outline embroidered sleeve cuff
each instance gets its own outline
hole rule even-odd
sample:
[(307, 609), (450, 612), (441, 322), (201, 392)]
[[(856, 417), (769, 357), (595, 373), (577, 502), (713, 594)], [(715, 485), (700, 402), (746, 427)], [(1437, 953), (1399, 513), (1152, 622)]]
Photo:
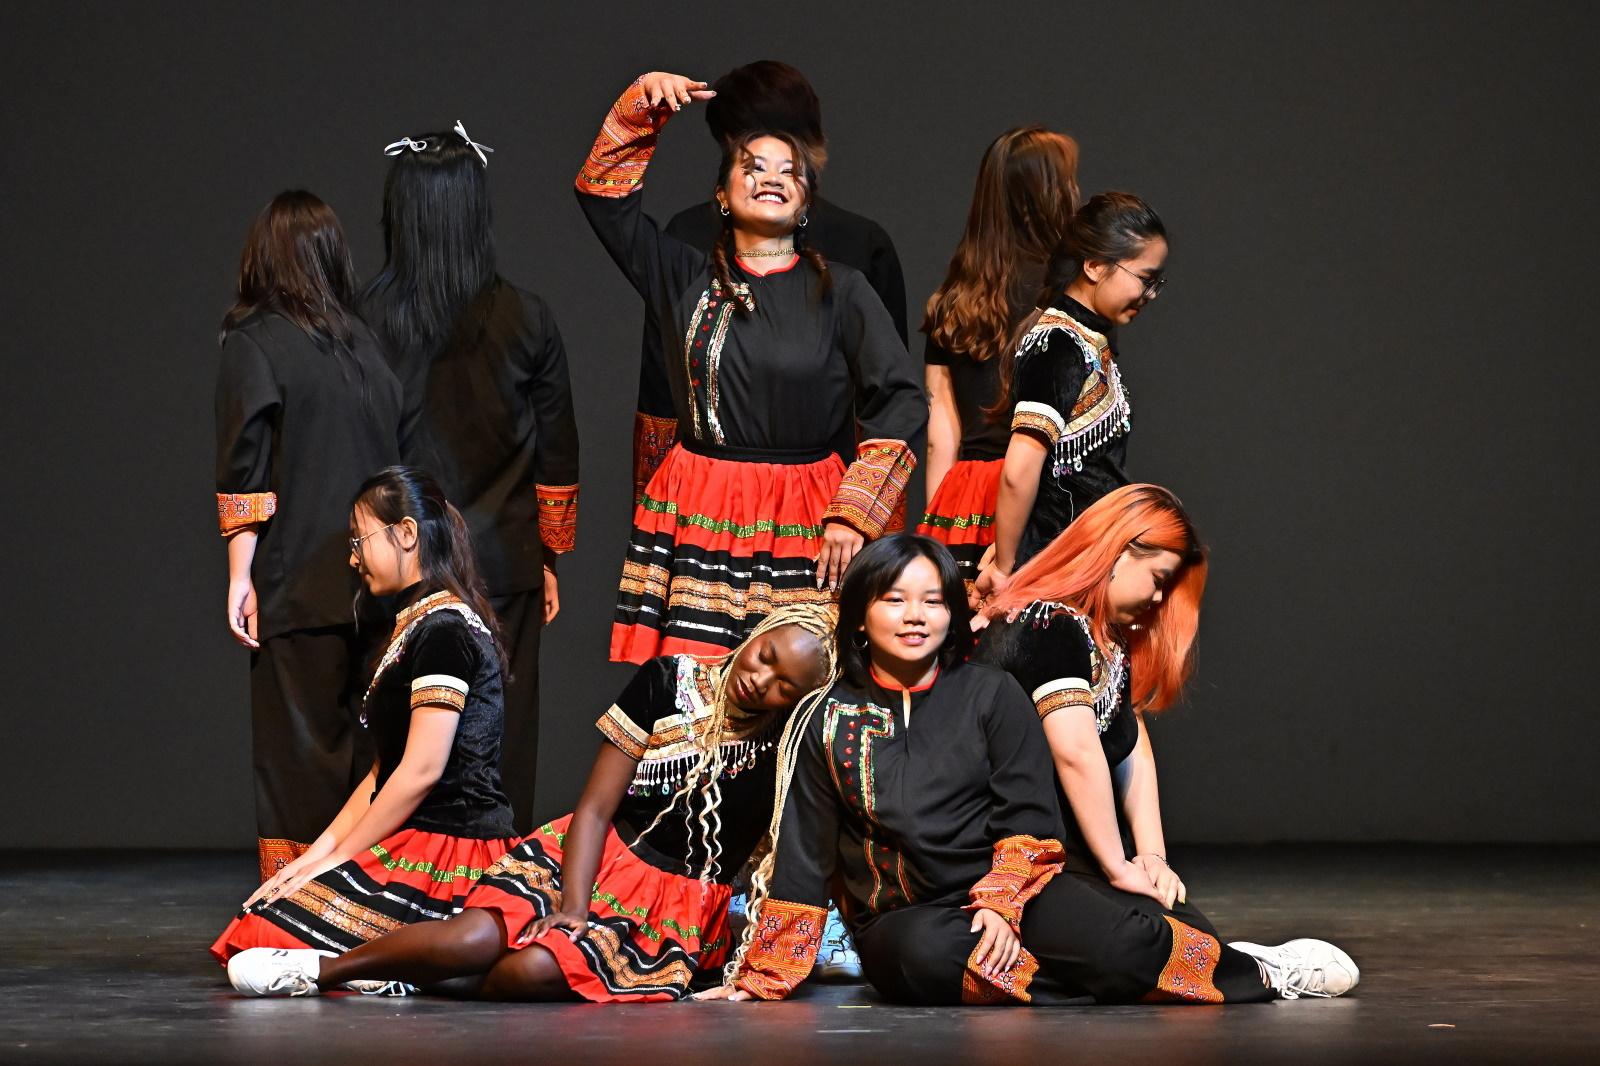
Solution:
[(595, 723), (598, 730), (617, 748), (634, 760), (642, 759), (647, 750), (650, 737), (619, 707), (614, 705)]
[(657, 135), (671, 113), (665, 107), (652, 108), (646, 99), (641, 77), (633, 82), (611, 108), (575, 182), (578, 191), (585, 194), (613, 198), (626, 197), (642, 187), (643, 176), (657, 143)]
[(416, 677), (412, 682), (410, 706), (413, 710), (425, 706), (443, 706), (459, 712), (464, 710), (469, 689), (468, 683), (451, 675), (433, 674)]
[(1066, 424), (1059, 412), (1049, 405), (1032, 401), (1019, 401), (1015, 407), (1011, 427), (1012, 431), (1024, 430), (1032, 432), (1044, 438), (1052, 446), (1059, 441), (1066, 432)]
[(578, 485), (552, 486), (540, 484), (536, 488), (539, 535), (544, 548), (553, 555), (571, 551), (575, 547), (578, 503)]
[(882, 536), (892, 521), (917, 460), (907, 444), (900, 440), (872, 439), (859, 444), (857, 459), (848, 469), (823, 517), (824, 522), (831, 519), (844, 521), (870, 540)]
[(1019, 930), (1024, 905), (1042, 890), (1061, 869), (1065, 856), (1060, 841), (1018, 835), (1004, 838), (995, 844), (991, 871), (971, 889), (968, 910), (983, 908), (999, 913), (1015, 931)]
[(827, 916), (826, 908), (788, 902), (770, 898), (763, 902), (755, 918), (751, 944), (734, 982), (736, 987), (758, 998), (772, 1000), (785, 998), (808, 977), (819, 951)]
[(1081, 678), (1069, 677), (1056, 679), (1041, 685), (1033, 691), (1032, 696), (1038, 715), (1042, 719), (1054, 712), (1070, 706), (1084, 706), (1094, 710), (1094, 696), (1089, 682)]
[(277, 498), (274, 492), (243, 494), (216, 494), (220, 534), (226, 538), (249, 527), (263, 523), (273, 517), (277, 509)]
[(657, 416), (635, 412), (633, 467), (636, 505), (643, 496), (645, 489), (675, 442), (678, 428), (677, 418), (669, 416)]

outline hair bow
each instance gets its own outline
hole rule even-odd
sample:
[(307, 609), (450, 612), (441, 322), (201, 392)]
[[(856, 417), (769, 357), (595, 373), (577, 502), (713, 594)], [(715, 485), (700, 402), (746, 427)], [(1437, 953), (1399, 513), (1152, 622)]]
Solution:
[(474, 141), (470, 137), (467, 133), (462, 122), (458, 119), (453, 129), (478, 155), (483, 165), (487, 168), (487, 158), (485, 153), (493, 153), (494, 149)]
[(400, 154), (408, 148), (414, 152), (421, 152), (427, 150), (428, 144), (426, 140), (414, 140), (408, 137), (405, 137), (386, 146), (383, 153), (387, 156), (395, 156)]

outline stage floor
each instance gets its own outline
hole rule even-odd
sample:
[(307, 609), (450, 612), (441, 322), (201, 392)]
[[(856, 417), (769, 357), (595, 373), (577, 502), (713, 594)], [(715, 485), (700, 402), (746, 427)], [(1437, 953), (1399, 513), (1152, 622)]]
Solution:
[(815, 985), (783, 1004), (504, 1005), (345, 996), (292, 1000), (246, 1000), (235, 997), (204, 950), (251, 887), (254, 857), (241, 854), (7, 853), (0, 871), (0, 1062), (441, 1064), (454, 1062), (826, 1064), (1058, 1063), (1416, 1063), (1600, 1061), (1600, 849), (1298, 847), (1179, 849), (1173, 857), (1196, 901), (1228, 936), (1272, 943), (1297, 936), (1320, 936), (1345, 946), (1363, 969), (1363, 983), (1350, 997), (1218, 1008), (1150, 1007), (916, 1009), (884, 1006), (863, 986)]

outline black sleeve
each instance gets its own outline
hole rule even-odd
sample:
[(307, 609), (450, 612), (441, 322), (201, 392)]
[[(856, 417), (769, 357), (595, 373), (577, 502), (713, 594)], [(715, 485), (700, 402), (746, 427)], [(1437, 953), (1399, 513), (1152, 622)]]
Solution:
[[(647, 316), (643, 326), (641, 341), (641, 361), (637, 410), (638, 414), (654, 418), (676, 418), (662, 346), (660, 330), (651, 316)], [(710, 251), (700, 245), (703, 215), (712, 208), (708, 204), (699, 204), (679, 212), (667, 223), (666, 232), (668, 237), (705, 252)]]
[(481, 651), (468, 630), (466, 621), (454, 611), (444, 610), (424, 619), (410, 639), (405, 656), (405, 667), (410, 679), (411, 691), (410, 705), (413, 709), (423, 706), (446, 707), (459, 712), (464, 709), (471, 682), (477, 675), (481, 662)]
[(684, 291), (705, 267), (708, 258), (696, 249), (663, 233), (653, 219), (643, 211), (641, 194), (637, 193), (622, 197), (598, 196), (578, 192), (578, 200), (592, 229), (614, 261), (655, 315), (664, 313), (672, 297)]
[(869, 261), (864, 274), (888, 312), (903, 344), (908, 344), (906, 297), (902, 267), (891, 238), (881, 227), (873, 224)]
[(855, 389), (855, 410), (862, 440), (896, 440), (906, 442), (914, 455), (921, 455), (925, 447), (928, 407), (922, 375), (897, 332), (883, 304), (860, 274), (840, 272), (835, 297), (839, 302), (840, 341), (849, 362)]
[(216, 463), (216, 493), (238, 495), (270, 492), (273, 426), (282, 399), (271, 367), (262, 349), (240, 330), (230, 331), (223, 343), (215, 396), (217, 454)]
[(839, 798), (832, 784), (822, 732), (822, 714), (818, 710), (807, 723), (782, 815), (770, 894), (773, 898), (807, 906), (826, 907), (830, 896), (829, 886), (837, 863), (839, 828)]
[(924, 364), (931, 366), (950, 366), (952, 362), (952, 356), (946, 349), (939, 345), (930, 338), (925, 338), (924, 345)]
[(596, 726), (603, 736), (632, 759), (641, 759), (646, 752), (657, 720), (675, 712), (676, 662), (672, 656), (662, 656), (642, 664), (614, 703), (596, 722)]
[(1024, 836), (1044, 840), (1059, 840), (1063, 833), (1061, 817), (1055, 790), (1055, 777), (1049, 746), (1036, 712), (1019, 684), (1010, 676), (996, 674), (997, 685), (987, 707), (980, 708), (985, 731), (990, 768), (991, 808), (988, 821), (990, 839), (997, 842), (1009, 837)]
[[(1019, 620), (1009, 624), (1017, 629), (1011, 635), (1015, 643), (1008, 669), (1025, 691), (1039, 701), (1041, 689), (1060, 684), (1088, 689), (1092, 680), (1093, 664), (1089, 639), (1078, 622), (1069, 613), (1059, 612), (1041, 614), (1035, 621)], [(1041, 716), (1048, 711), (1040, 708)]]
[(1054, 331), (1054, 344), (1036, 343), (1017, 357), (1015, 399), (1011, 428), (1013, 432), (1026, 431), (1041, 437), (1047, 444), (1054, 445), (1065, 435), (1069, 419), (1088, 374), (1088, 369), (1075, 343), (1061, 331)]
[(545, 302), (534, 296), (529, 302), (527, 321), (536, 332), (528, 338), (534, 357), (528, 399), (536, 414), (537, 433), (536, 480), (540, 485), (575, 486), (579, 480), (579, 442), (564, 342), (552, 313)]

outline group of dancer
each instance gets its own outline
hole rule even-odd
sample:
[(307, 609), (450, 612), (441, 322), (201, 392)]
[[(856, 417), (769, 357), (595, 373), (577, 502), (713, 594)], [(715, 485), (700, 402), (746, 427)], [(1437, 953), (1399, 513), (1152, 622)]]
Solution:
[[(564, 349), (548, 306), (497, 275), (485, 177), (491, 149), (457, 128), (394, 141), (383, 214), (387, 263), (359, 293), (337, 219), (309, 192), (279, 195), (252, 226), (224, 333), (218, 393), (218, 507), (230, 563), (228, 625), (251, 655), (261, 884), (212, 948), (238, 991), (258, 995), (427, 992), (491, 1000), (783, 999), (813, 971), (834, 906), (858, 948), (861, 973), (887, 1000), (906, 1003), (1222, 1003), (1343, 994), (1359, 979), (1349, 955), (1318, 939), (1271, 946), (1222, 940), (1168, 864), (1147, 717), (1175, 703), (1190, 673), (1207, 568), (1205, 549), (1178, 499), (1123, 472), (1130, 403), (1116, 363), (1115, 335), (1162, 290), (1167, 243), (1161, 219), (1134, 195), (1111, 192), (1079, 204), (1076, 142), (1039, 126), (1007, 131), (985, 152), (964, 236), (925, 314), (926, 366), (920, 380), (905, 343), (903, 283), (892, 245), (877, 225), (817, 197), (826, 151), (815, 92), (792, 66), (762, 61), (709, 84), (658, 71), (638, 78), (612, 107), (575, 183), (585, 217), (647, 308), (634, 451), (635, 510), (609, 653), (640, 668), (598, 721), (599, 751), (573, 813), (532, 829), (539, 631), (560, 611), (555, 560), (575, 544), (578, 447)], [(721, 154), (712, 200), (659, 227), (641, 207), (644, 171), (671, 116), (702, 101)], [(929, 504), (915, 534), (905, 533), (905, 490), (922, 453)], [(748, 895), (742, 927), (731, 914), (736, 890)]]

